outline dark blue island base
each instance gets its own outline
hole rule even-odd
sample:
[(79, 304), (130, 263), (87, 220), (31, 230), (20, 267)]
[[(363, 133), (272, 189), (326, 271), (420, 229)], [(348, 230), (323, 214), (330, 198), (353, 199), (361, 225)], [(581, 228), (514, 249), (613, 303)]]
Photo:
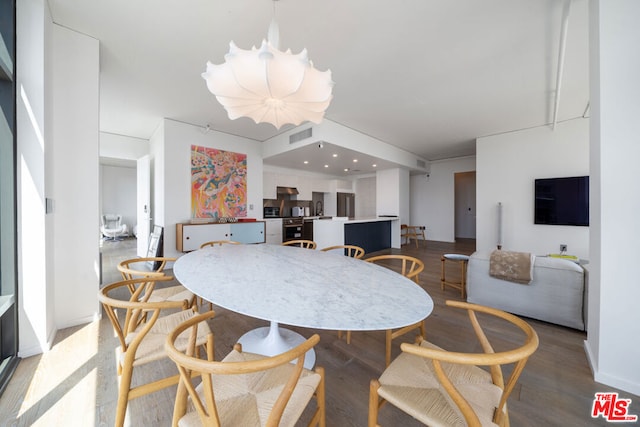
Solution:
[(391, 221), (370, 221), (372, 222), (350, 223), (344, 225), (344, 238), (345, 244), (358, 246), (363, 248), (367, 254), (391, 247)]

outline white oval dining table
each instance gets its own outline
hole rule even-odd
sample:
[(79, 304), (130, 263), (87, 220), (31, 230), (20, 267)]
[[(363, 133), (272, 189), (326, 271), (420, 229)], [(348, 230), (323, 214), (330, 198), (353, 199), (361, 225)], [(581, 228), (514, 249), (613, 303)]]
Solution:
[[(301, 334), (278, 326), (282, 324), (314, 329), (355, 331), (395, 329), (419, 322), (429, 316), (433, 309), (433, 301), (426, 291), (413, 281), (385, 267), (342, 255), (340, 251), (326, 252), (295, 247), (268, 244), (236, 245), (227, 244), (197, 250), (181, 256), (174, 264), (173, 271), (177, 280), (193, 293), (216, 305), (244, 315), (269, 321), (271, 326), (250, 330), (238, 340), (246, 351), (270, 356), (281, 353), (296, 346), (305, 340)], [(315, 363), (315, 353), (311, 350), (305, 359), (305, 366), (311, 368)]]

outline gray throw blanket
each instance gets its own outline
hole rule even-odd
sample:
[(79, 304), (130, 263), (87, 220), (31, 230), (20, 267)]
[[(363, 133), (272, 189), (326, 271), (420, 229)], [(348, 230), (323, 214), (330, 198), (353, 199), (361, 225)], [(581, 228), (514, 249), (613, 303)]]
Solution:
[(490, 276), (500, 279), (514, 282), (522, 284), (529, 284), (533, 278), (533, 268), (535, 256), (530, 253), (496, 250), (491, 253), (490, 260)]

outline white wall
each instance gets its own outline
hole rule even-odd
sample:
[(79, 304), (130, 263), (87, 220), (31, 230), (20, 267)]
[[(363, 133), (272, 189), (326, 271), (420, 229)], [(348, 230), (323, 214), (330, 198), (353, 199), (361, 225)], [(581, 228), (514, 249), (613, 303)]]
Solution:
[(540, 225), (534, 224), (534, 179), (589, 175), (589, 120), (581, 118), (558, 123), (554, 131), (550, 126), (540, 127), (481, 138), (477, 140), (476, 152), (477, 174), (477, 238), (476, 245), (478, 250), (495, 248), (497, 241), (497, 202), (503, 203), (503, 249), (532, 252), (539, 255), (559, 252), (559, 244), (567, 244), (569, 253), (585, 259), (589, 258), (589, 227)]
[[(637, 161), (640, 156), (640, 144), (638, 144), (640, 107), (640, 57), (637, 53), (640, 42), (640, 29), (637, 24), (637, 18), (640, 14), (640, 3), (635, 0), (620, 0), (615, 2), (605, 1), (590, 1), (590, 90), (592, 95), (591, 122), (591, 262), (589, 266), (589, 285), (588, 336), (585, 347), (596, 381), (640, 396), (640, 323), (638, 273), (633, 257), (637, 252), (637, 237), (640, 233), (640, 224), (637, 214), (640, 210), (640, 187), (636, 182)], [(638, 414), (637, 406), (631, 413)]]
[[(165, 178), (165, 135), (165, 120), (162, 120), (150, 138), (150, 168), (151, 180), (150, 191), (151, 207), (150, 212), (151, 222), (150, 227), (152, 231), (154, 225), (164, 226), (165, 222), (165, 207), (171, 204), (171, 200), (166, 200), (166, 196), (167, 192), (164, 188)], [(165, 249), (166, 247), (167, 229), (164, 229), (164, 235)], [(164, 255), (169, 256), (165, 252)]]
[(52, 220), (45, 213), (45, 200), (47, 192), (47, 184), (45, 148), (50, 142), (49, 122), (46, 118), (46, 97), (45, 89), (48, 85), (46, 57), (47, 45), (51, 30), (51, 20), (48, 9), (42, 0), (17, 1), (17, 134), (18, 270), (19, 334), (19, 356), (24, 357), (39, 353), (50, 348), (56, 331), (54, 323), (53, 271), (54, 265), (51, 238)]
[(136, 200), (137, 190), (137, 175), (135, 167), (125, 167), (109, 165), (100, 165), (101, 175), (101, 214), (105, 214), (109, 213), (122, 215), (122, 222), (127, 224), (129, 234), (133, 236), (133, 228), (137, 222)]
[(357, 218), (376, 217), (376, 180), (375, 176), (370, 176), (368, 177), (359, 177), (354, 180), (356, 197), (355, 202), (355, 215)]
[(102, 132), (100, 132), (100, 157), (121, 159), (136, 160), (149, 153), (149, 140), (138, 138)]
[(99, 286), (99, 247), (97, 239), (99, 232), (99, 137), (98, 133), (99, 83), (99, 44), (97, 40), (57, 25), (53, 25), (52, 40), (53, 45), (52, 58), (52, 140), (46, 151), (51, 159), (52, 176), (48, 196), (54, 200), (53, 223), (54, 256), (55, 324), (58, 329), (84, 323), (99, 317), (99, 305), (96, 297)]
[(376, 215), (395, 215), (399, 217), (399, 221), (392, 221), (392, 237), (391, 246), (394, 248), (400, 248), (401, 244), (400, 239), (400, 225), (408, 223), (409, 219), (409, 192), (407, 191), (409, 187), (409, 170), (396, 168), (376, 172)]
[(463, 157), (431, 162), (429, 174), (417, 174), (411, 176), (410, 185), (410, 195), (411, 202), (409, 224), (425, 226), (427, 239), (436, 241), (455, 242), (455, 174), (459, 172), (467, 172), (476, 170), (475, 157)]
[(408, 218), (402, 217), (400, 210), (400, 184), (399, 169), (388, 169), (390, 170), (376, 171), (376, 215), (396, 215), (401, 217), (401, 222), (405, 223)]
[[(175, 223), (188, 222), (191, 216), (190, 166), (191, 145), (203, 146), (240, 153), (247, 154), (247, 169), (248, 217), (262, 217), (262, 180), (263, 172), (261, 143), (247, 139), (213, 131), (205, 133), (201, 127), (165, 119), (163, 123), (163, 135), (154, 135), (151, 140), (151, 151), (154, 167), (154, 204), (153, 208), (154, 224), (165, 226), (164, 247), (164, 256), (178, 256), (175, 240)], [(163, 155), (156, 149), (163, 146)], [(163, 206), (159, 206), (160, 198), (164, 199)]]

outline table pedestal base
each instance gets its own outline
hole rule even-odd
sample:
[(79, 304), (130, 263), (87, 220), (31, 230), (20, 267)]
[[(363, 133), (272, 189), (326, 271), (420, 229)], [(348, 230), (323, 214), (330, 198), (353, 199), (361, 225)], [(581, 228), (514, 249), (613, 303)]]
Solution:
[[(263, 327), (252, 330), (246, 333), (237, 340), (242, 345), (243, 351), (269, 356), (273, 356), (287, 351), (297, 346), (306, 341), (306, 338), (296, 332), (286, 329), (280, 328), (276, 322), (271, 322), (270, 327)], [(306, 354), (304, 363), (304, 367), (312, 370), (316, 359), (315, 352), (312, 348)]]

